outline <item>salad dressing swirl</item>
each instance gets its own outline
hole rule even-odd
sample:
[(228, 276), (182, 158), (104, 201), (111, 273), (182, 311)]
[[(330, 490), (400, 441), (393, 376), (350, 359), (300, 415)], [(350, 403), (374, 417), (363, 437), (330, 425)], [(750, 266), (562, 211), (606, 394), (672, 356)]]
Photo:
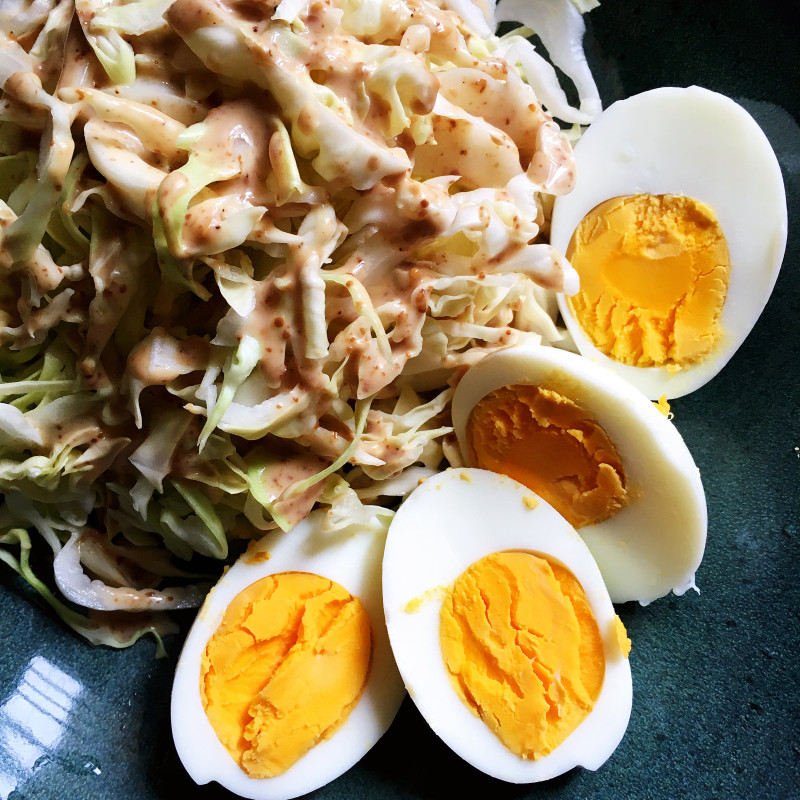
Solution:
[[(47, 540), (55, 556), (72, 541), (56, 575), (62, 594), (80, 598), (97, 540), (83, 531), (102, 531), (125, 553), (153, 546), (182, 564), (197, 555), (224, 561), (234, 539), (296, 524), (316, 505), (328, 509), (332, 529), (368, 516), (364, 502), (407, 493), (416, 480), (446, 464), (450, 401), (459, 372), (491, 351), (517, 342), (556, 343), (564, 336), (555, 323), (551, 292), (576, 289), (573, 269), (546, 241), (552, 196), (569, 191), (575, 176), (570, 145), (531, 87), (543, 85), (568, 122), (587, 120), (559, 99), (548, 73), (537, 74), (531, 44), (517, 34), (496, 38), (477, 16), (468, 23), (444, 0), (244, 2), (201, 0), (116, 5), (77, 0), (41, 15), (0, 14), (0, 157), (9, 167), (0, 180), (0, 267), (8, 284), (0, 304), (0, 366), (5, 394), (0, 406), (14, 432), (13, 449), (0, 444), (0, 457), (10, 464), (0, 489), (14, 500), (0, 507), (0, 524), (24, 531), (51, 519)], [(140, 631), (134, 619), (127, 626), (98, 617), (74, 623), (84, 635), (118, 643)], [(193, 583), (185, 565), (158, 571), (154, 584), (173, 576)], [(135, 586), (125, 608), (145, 611), (153, 606)], [(70, 436), (50, 435), (59, 424)]]

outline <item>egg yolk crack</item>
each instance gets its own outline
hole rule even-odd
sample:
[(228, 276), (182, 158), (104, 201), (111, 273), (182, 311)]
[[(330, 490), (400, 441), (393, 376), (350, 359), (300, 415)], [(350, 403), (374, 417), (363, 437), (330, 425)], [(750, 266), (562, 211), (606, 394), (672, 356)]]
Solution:
[(699, 201), (682, 195), (639, 195), (608, 199), (586, 215), (571, 239), (566, 255), (580, 276), (580, 291), (568, 301), (583, 332), (600, 351), (622, 363), (640, 367), (663, 366), (679, 368), (703, 358), (715, 347), (721, 335), (719, 319), (727, 294), (730, 266), (727, 243), (713, 210)]
[(478, 402), (472, 411), (467, 426), (467, 437), (471, 460), (474, 466), (507, 475), (531, 489), (547, 501), (576, 528), (601, 521), (615, 514), (629, 502), (622, 462), (614, 444), (603, 429), (574, 402), (555, 391), (536, 386), (520, 384), (496, 389)]
[(525, 552), (493, 553), (476, 562), (460, 575), (442, 606), (440, 616), (440, 645), (452, 684), (464, 703), (489, 727), (508, 749), (525, 759), (538, 759), (553, 751), (591, 711), (601, 691), (605, 672), (604, 648), (599, 629), (581, 585), (570, 571), (556, 562)]
[(314, 574), (289, 572), (265, 577), (238, 594), (229, 606), (219, 627), (210, 639), (202, 656), (200, 688), (204, 709), (220, 741), (245, 772), (255, 778), (269, 778), (283, 773), (316, 744), (331, 735), (344, 721), (360, 697), (369, 672), (372, 649), (372, 635), (368, 616), (361, 602), (337, 583)]

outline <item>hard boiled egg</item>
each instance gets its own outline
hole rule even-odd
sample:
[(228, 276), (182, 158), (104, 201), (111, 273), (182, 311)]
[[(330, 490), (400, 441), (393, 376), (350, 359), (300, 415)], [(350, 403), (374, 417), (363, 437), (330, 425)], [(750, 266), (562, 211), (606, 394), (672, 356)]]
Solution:
[(784, 254), (787, 232), (786, 200), (779, 164), (766, 137), (754, 119), (731, 98), (697, 87), (655, 89), (613, 104), (592, 124), (574, 148), (578, 180), (572, 192), (555, 200), (550, 243), (569, 258), (581, 278), (581, 291), (571, 298), (559, 297), (561, 313), (579, 351), (633, 383), (652, 399), (680, 397), (702, 386), (723, 368), (752, 329), (773, 289)]
[[(405, 694), (390, 648), (383, 616), (380, 571), (387, 526), (379, 521), (373, 526), (332, 531), (324, 530), (324, 511), (317, 511), (290, 531), (270, 534), (236, 561), (209, 593), (186, 640), (176, 669), (171, 704), (172, 731), (177, 751), (188, 773), (199, 785), (213, 780), (240, 796), (261, 800), (283, 800), (305, 794), (333, 780), (360, 759), (389, 727)], [(379, 508), (376, 521), (387, 512)]]
[(459, 756), (489, 775), (513, 783), (527, 783), (550, 779), (578, 765), (595, 770), (610, 757), (626, 731), (632, 704), (631, 674), (627, 656), (630, 644), (614, 609), (594, 559), (574, 529), (549, 505), (515, 480), (480, 469), (452, 469), (428, 479), (403, 502), (390, 527), (383, 565), (384, 608), (392, 648), (410, 695), (429, 725)]
[(698, 469), (676, 427), (638, 389), (614, 373), (576, 354), (544, 346), (518, 346), (496, 351), (472, 366), (457, 385), (452, 404), (453, 423), (466, 464), (507, 474), (541, 494), (575, 526), (596, 560), (613, 602), (636, 600), (645, 604), (672, 591), (679, 595), (695, 585), (694, 576), (704, 553), (707, 523), (705, 498)]

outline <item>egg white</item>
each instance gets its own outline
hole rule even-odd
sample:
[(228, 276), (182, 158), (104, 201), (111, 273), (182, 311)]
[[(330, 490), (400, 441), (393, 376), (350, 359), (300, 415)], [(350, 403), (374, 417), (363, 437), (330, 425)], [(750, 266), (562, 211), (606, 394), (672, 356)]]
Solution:
[[(452, 469), (428, 479), (407, 498), (391, 523), (383, 565), (384, 606), (389, 635), (397, 663), (410, 696), (430, 726), (450, 748), (472, 765), (491, 776), (513, 783), (529, 783), (549, 779), (579, 765), (595, 771), (609, 758), (620, 742), (628, 724), (632, 702), (631, 672), (616, 635), (615, 612), (595, 562), (583, 541), (569, 524), (541, 498), (532, 509), (524, 500), (536, 497), (530, 490), (508, 477), (477, 469)], [(439, 614), (446, 588), (474, 562), (491, 553), (511, 550), (535, 553), (560, 562), (572, 572), (583, 587), (601, 632), (606, 662), (605, 680), (593, 710), (557, 748), (539, 760), (524, 760), (508, 750), (489, 728), (469, 710), (454, 690), (442, 657), (439, 639)]]
[[(257, 800), (283, 800), (305, 794), (333, 780), (358, 761), (381, 737), (393, 720), (405, 694), (390, 648), (383, 616), (380, 573), (386, 530), (352, 529), (331, 532), (322, 530), (320, 524), (326, 511), (317, 511), (290, 531), (270, 534), (259, 543), (259, 550), (271, 554), (269, 560), (257, 562), (247, 555), (241, 556), (209, 593), (187, 637), (176, 670), (171, 701), (172, 732), (178, 754), (186, 770), (196, 783), (203, 784), (213, 780), (240, 796)], [(203, 709), (200, 694), (201, 657), (210, 636), (216, 631), (231, 600), (246, 587), (267, 575), (291, 571), (311, 572), (333, 580), (360, 599), (369, 616), (373, 634), (372, 664), (362, 695), (345, 721), (330, 738), (319, 743), (284, 773), (269, 779), (252, 779), (237, 764), (218, 739)]]
[(630, 503), (609, 519), (596, 524), (583, 526), (578, 531), (596, 560), (614, 603), (636, 600), (644, 605), (672, 591), (679, 595), (695, 585), (695, 574), (704, 553), (707, 528), (707, 510), (699, 470), (677, 429), (638, 389), (612, 372), (577, 354), (542, 346), (516, 346), (491, 353), (469, 369), (456, 388), (452, 405), (453, 424), (465, 462), (471, 464), (466, 431), (470, 412), (483, 397), (499, 387), (517, 384), (532, 384), (556, 391), (575, 402), (599, 424), (614, 442), (622, 460)]
[(666, 367), (638, 367), (620, 363), (599, 351), (583, 333), (564, 296), (559, 296), (560, 311), (579, 351), (633, 383), (652, 399), (680, 397), (701, 387), (721, 370), (743, 342), (766, 305), (777, 278), (785, 250), (787, 234), (787, 212), (784, 186), (778, 161), (762, 129), (741, 106), (723, 95), (695, 86), (687, 88), (666, 87), (645, 92), (612, 104), (587, 130), (575, 147), (577, 181), (572, 193), (556, 199), (552, 215), (551, 244), (564, 253), (576, 228), (586, 214), (606, 199), (643, 193), (685, 195), (704, 202), (715, 212), (728, 244), (731, 266), (728, 294), (720, 318), (723, 337), (707, 357), (672, 374)]

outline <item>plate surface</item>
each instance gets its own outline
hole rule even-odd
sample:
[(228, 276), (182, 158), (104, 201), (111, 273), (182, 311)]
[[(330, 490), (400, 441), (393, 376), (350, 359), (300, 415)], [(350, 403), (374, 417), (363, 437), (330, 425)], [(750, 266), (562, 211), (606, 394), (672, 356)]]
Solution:
[[(705, 558), (697, 576), (700, 594), (664, 598), (645, 608), (630, 604), (618, 608), (633, 642), (634, 707), (628, 732), (611, 760), (596, 773), (577, 770), (541, 786), (510, 786), (486, 777), (461, 761), (432, 734), (408, 700), (388, 734), (354, 769), (313, 795), (318, 800), (449, 798), (462, 792), (495, 798), (698, 798), (791, 800), (800, 796), (800, 416), (798, 315), (800, 311), (800, 98), (798, 91), (800, 10), (797, 3), (734, 0), (724, 3), (606, 1), (587, 17), (586, 51), (605, 103), (657, 86), (698, 84), (733, 97), (753, 115), (768, 135), (783, 169), (789, 207), (789, 241), (780, 278), (763, 316), (730, 364), (706, 387), (673, 403), (675, 421), (702, 472), (709, 507), (709, 536)], [(0, 577), (0, 800), (53, 800), (74, 797), (83, 800), (171, 800), (184, 794), (200, 800), (232, 798), (217, 786), (195, 787), (177, 760), (169, 729), (169, 691), (180, 644), (177, 636), (167, 640), (169, 658), (157, 661), (149, 639), (123, 652), (91, 647), (75, 637), (35, 603), (26, 588), (3, 566)]]

